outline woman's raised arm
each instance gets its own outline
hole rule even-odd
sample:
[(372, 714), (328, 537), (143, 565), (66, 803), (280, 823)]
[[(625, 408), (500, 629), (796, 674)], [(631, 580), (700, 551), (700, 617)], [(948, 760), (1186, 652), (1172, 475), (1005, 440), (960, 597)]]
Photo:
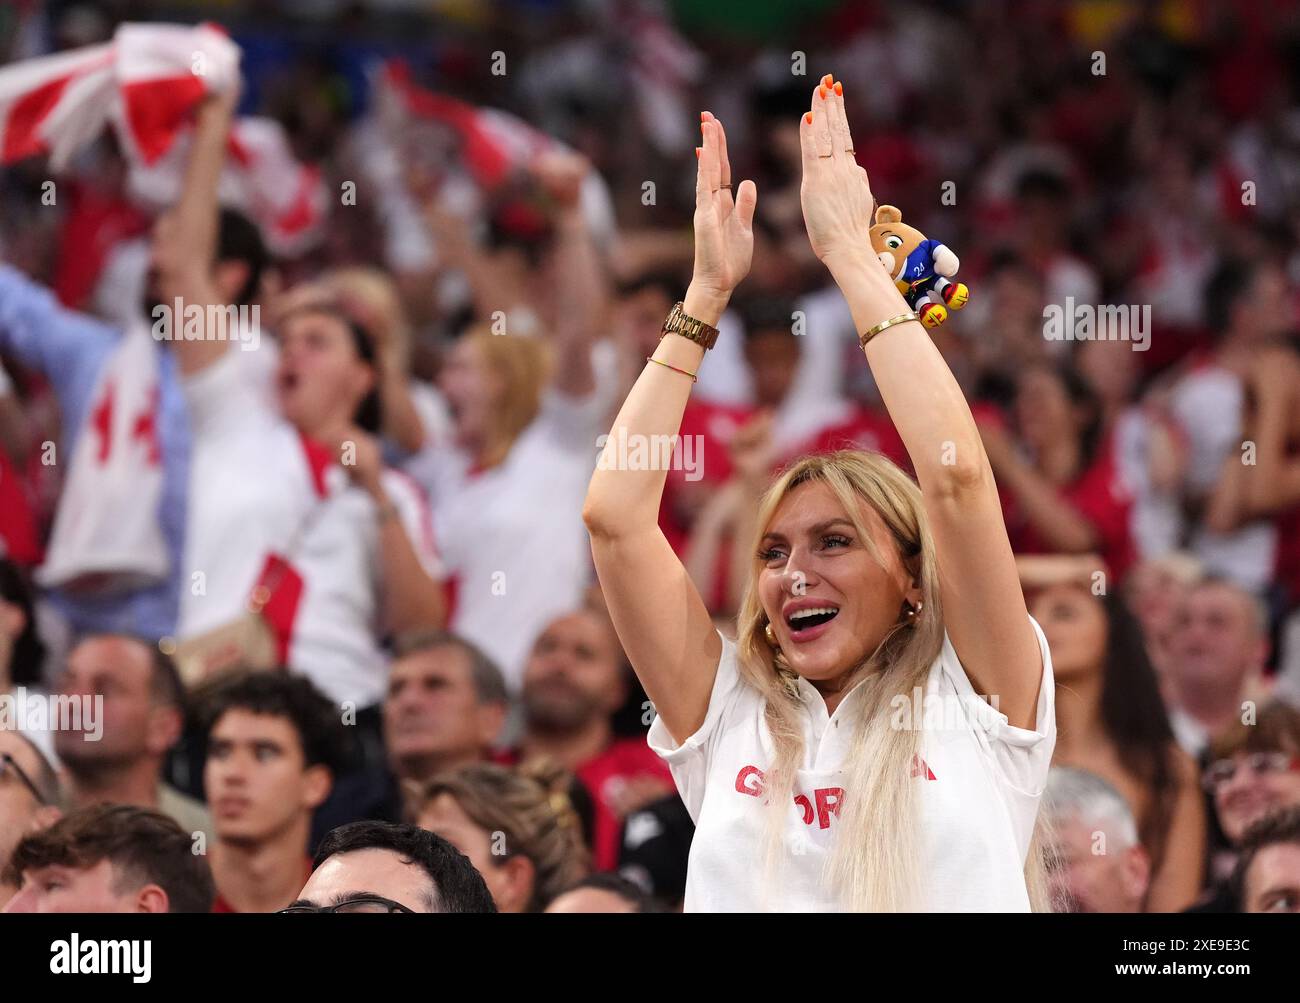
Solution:
[[(609, 612), (628, 658), (671, 735), (680, 742), (699, 729), (704, 720), (722, 646), (704, 604), (684, 568), (657, 525), (667, 463), (628, 464), (630, 449), (645, 450), (639, 455), (665, 459), (659, 445), (676, 439), (693, 380), (687, 374), (697, 373), (705, 353), (704, 347), (678, 334), (666, 334), (635, 383), (616, 417), (591, 482), (582, 514), (591, 536), (594, 561)], [(733, 201), (725, 138), (721, 124), (705, 111), (702, 116), (703, 145), (698, 155), (694, 273), (682, 307), (687, 316), (716, 327), (733, 290), (749, 269), (753, 246), (752, 223), (757, 193), (751, 180), (740, 183)]]
[[(1029, 620), (989, 463), (968, 404), (941, 354), (919, 321), (893, 324), (866, 340), (865, 353), (880, 394), (913, 462), (936, 547), (945, 625), (965, 670), (978, 691), (998, 697), (999, 707), (1015, 726), (1032, 727), (1042, 672), (1041, 655)], [(813, 95), (811, 111), (800, 121), (803, 168), (801, 199), (810, 242), (844, 294), (861, 336), (887, 320), (913, 312), (871, 248), (870, 235), (874, 201), (865, 169), (857, 165), (841, 87), (826, 77)]]

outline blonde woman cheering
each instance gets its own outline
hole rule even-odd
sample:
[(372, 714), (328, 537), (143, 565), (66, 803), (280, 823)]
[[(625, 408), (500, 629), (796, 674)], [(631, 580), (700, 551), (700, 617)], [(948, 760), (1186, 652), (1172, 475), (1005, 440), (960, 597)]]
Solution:
[[(770, 487), (761, 504), (752, 566), (733, 644), (716, 631), (701, 599), (656, 524), (664, 471), (618, 469), (617, 456), (605, 456), (591, 482), (584, 512), (600, 581), (621, 641), (658, 713), (648, 740), (667, 761), (697, 828), (690, 855), (685, 903), (688, 910), (1027, 910), (1041, 901), (1035, 822), (1055, 739), (1051, 661), (1042, 633), (1028, 616), (991, 472), (969, 409), (946, 363), (872, 251), (868, 237), (874, 202), (866, 173), (856, 162), (840, 85), (825, 77), (801, 123), (803, 212), (812, 248), (845, 294), (877, 385), (916, 470), (920, 487), (884, 457), (856, 451), (809, 457), (794, 463)], [(670, 313), (661, 342), (618, 413), (609, 443), (674, 433), (728, 297), (749, 269), (756, 190), (747, 180), (733, 191), (723, 126), (706, 111), (698, 164), (694, 275), (683, 302)]]

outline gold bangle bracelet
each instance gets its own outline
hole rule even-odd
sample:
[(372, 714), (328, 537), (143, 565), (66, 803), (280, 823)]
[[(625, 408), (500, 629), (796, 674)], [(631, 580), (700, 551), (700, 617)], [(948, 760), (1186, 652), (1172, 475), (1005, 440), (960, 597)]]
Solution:
[(894, 325), (909, 321), (915, 321), (919, 322), (919, 318), (915, 312), (909, 312), (888, 319), (876, 325), (860, 335), (860, 345), (864, 348), (871, 339), (884, 330)]
[(690, 372), (654, 358), (648, 355), (645, 361), (654, 363), (691, 378), (693, 382), (697, 382), (697, 374), (691, 373)]

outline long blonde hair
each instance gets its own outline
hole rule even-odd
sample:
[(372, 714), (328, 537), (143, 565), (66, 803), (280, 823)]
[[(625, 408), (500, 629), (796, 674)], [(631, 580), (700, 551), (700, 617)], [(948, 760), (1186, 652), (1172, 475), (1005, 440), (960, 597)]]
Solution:
[(519, 436), (534, 421), (541, 409), (543, 396), (555, 363), (549, 343), (544, 338), (509, 334), (493, 334), (487, 325), (478, 325), (462, 335), (476, 346), (485, 364), (501, 386), (500, 398), (493, 410), (492, 427), (483, 464), (492, 467), (503, 460)]
[[(761, 500), (754, 561), (738, 615), (737, 648), (740, 674), (766, 698), (765, 718), (776, 752), (765, 782), (768, 810), (764, 873), (770, 881), (784, 854), (781, 841), (804, 748), (796, 675), (766, 639), (767, 618), (759, 600), (757, 582), (763, 566), (758, 545), (778, 506), (797, 486), (823, 482), (838, 498), (867, 550), (882, 567), (888, 566), (859, 510), (863, 501), (875, 511), (891, 534), (901, 561), (921, 592), (920, 614), (902, 616), (877, 647), (852, 669), (845, 686), (862, 685), (861, 701), (855, 704), (851, 750), (845, 766), (844, 797), (837, 827), (838, 835), (824, 877), (829, 886), (840, 889), (845, 906), (856, 911), (903, 911), (924, 908), (919, 864), (924, 851), (911, 767), (920, 743), (919, 727), (898, 727), (892, 720), (897, 696), (911, 702), (915, 688), (925, 688), (929, 671), (943, 644), (944, 630), (935, 551), (917, 484), (897, 466), (879, 454), (848, 450), (803, 457), (780, 475)], [(1046, 903), (1036, 838), (1025, 864), (1031, 902)], [(913, 722), (922, 717), (914, 707)]]

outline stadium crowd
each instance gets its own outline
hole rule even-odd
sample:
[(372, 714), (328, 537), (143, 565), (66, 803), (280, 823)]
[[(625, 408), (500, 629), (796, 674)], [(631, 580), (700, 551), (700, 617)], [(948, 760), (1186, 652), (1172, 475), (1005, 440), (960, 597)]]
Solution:
[[(1059, 736), (1044, 801), (1056, 908), (1084, 912), (1300, 911), (1300, 3), (870, 3), (755, 4), (749, 20), (726, 21), (727, 5), (531, 2), (476, 5), (289, 3), (16, 3), (0, 14), (4, 64), (109, 40), (118, 22), (219, 17), (243, 52), (243, 87), (199, 103), (177, 197), (163, 210), (136, 197), (128, 154), (106, 135), (56, 174), (41, 156), (0, 167), (0, 720), (0, 904), (10, 911), (657, 911), (681, 908), (693, 824), (646, 733), (655, 713), (629, 669), (595, 582), (581, 506), (613, 416), (691, 276), (694, 123), (705, 106), (727, 120), (732, 163), (760, 189), (753, 265), (695, 385), (672, 459), (659, 522), (724, 633), (733, 632), (760, 492), (793, 457), (848, 446), (909, 461), (872, 385), (845, 302), (811, 252), (800, 211), (798, 119), (824, 66), (861, 96), (858, 156), (880, 198), (957, 252), (972, 301), (931, 333), (972, 404), (999, 487), (1029, 606), (1051, 646)], [(253, 112), (276, 119), (328, 197), (298, 246), (274, 247), (256, 210), (224, 208), (220, 184), (232, 120)], [(451, 94), (476, 116), (500, 108), (560, 142), (491, 151), (506, 167), (489, 178), (465, 132), (436, 115), (387, 116), (399, 59), (421, 94)], [(200, 339), (131, 340), (154, 306), (183, 303), (257, 310)], [(97, 719), (18, 726), (20, 703), (81, 697)]]

